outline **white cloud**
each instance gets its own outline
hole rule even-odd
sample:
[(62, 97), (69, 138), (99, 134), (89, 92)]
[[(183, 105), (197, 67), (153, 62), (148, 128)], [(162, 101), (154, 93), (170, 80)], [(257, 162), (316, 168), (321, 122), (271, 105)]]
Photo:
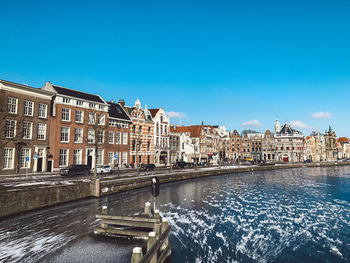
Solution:
[(297, 121), (293, 120), (290, 124), (290, 126), (294, 127), (293, 128), (300, 129), (309, 130), (313, 128), (304, 123), (300, 121)]
[(178, 119), (183, 118), (188, 118), (186, 114), (181, 112), (167, 112), (167, 115), (171, 118), (180, 118)]
[(312, 118), (319, 119), (328, 119), (332, 118), (332, 114), (330, 112), (326, 111), (327, 112), (316, 112), (312, 114)]
[(257, 120), (256, 119), (252, 120), (242, 123), (242, 126), (245, 127), (249, 126), (254, 127), (261, 127), (261, 123)]

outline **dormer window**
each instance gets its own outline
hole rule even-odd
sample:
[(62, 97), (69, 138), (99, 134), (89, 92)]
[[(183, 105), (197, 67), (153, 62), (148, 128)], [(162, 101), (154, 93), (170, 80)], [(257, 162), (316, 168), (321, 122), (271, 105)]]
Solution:
[(76, 103), (76, 105), (81, 106), (83, 105), (83, 101), (79, 100), (77, 100)]
[(63, 103), (68, 104), (70, 104), (70, 99), (66, 97), (63, 97)]
[(93, 103), (89, 103), (89, 108), (95, 108), (95, 104)]
[(103, 105), (99, 105), (99, 110), (104, 110), (104, 106)]

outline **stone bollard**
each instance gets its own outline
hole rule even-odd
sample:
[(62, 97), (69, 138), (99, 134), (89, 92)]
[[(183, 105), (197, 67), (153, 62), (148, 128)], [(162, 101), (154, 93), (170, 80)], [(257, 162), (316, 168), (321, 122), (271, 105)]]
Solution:
[(131, 263), (137, 263), (141, 262), (142, 258), (143, 258), (142, 249), (141, 247), (136, 247), (132, 249), (134, 250), (133, 251), (131, 259)]
[[(107, 215), (108, 213), (108, 207), (107, 206), (103, 206), (102, 209), (101, 214), (103, 215)], [(103, 228), (107, 228), (107, 224), (104, 223), (101, 223), (101, 227)], [(102, 221), (103, 222), (103, 218)]]
[[(161, 226), (161, 233), (164, 233), (167, 228), (169, 227), (168, 220), (165, 218), (163, 218)], [(169, 243), (168, 238), (168, 236), (163, 243), (160, 249), (162, 251), (164, 251), (167, 247)]]
[(159, 219), (160, 217), (159, 210), (155, 210), (154, 213), (154, 217), (155, 219)]
[(149, 216), (151, 216), (151, 203), (150, 202), (146, 202), (145, 204), (144, 213)]
[[(156, 233), (154, 232), (150, 232), (148, 237), (147, 244), (147, 251), (149, 251), (155, 243), (156, 241)], [(150, 262), (151, 263), (156, 263), (157, 261), (157, 253), (155, 253)]]
[(154, 227), (153, 229), (156, 234), (157, 238), (159, 238), (161, 234), (161, 223), (156, 223), (155, 222)]
[(98, 179), (96, 179), (95, 184), (95, 197), (100, 197), (100, 180)]

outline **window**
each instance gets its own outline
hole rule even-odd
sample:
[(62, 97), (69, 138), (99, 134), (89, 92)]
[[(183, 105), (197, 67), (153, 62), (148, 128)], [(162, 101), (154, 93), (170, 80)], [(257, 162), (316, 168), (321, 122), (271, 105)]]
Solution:
[(161, 122), (163, 122), (163, 116), (160, 116)]
[(62, 121), (70, 121), (70, 109), (64, 108), (62, 108)]
[(76, 105), (81, 106), (83, 105), (83, 101), (79, 100), (76, 100)]
[(99, 110), (104, 110), (104, 106), (103, 105), (99, 105)]
[(31, 149), (23, 148), (22, 150), (21, 148), (20, 159), (20, 168), (29, 168), (30, 166), (30, 162), (31, 161), (26, 162), (27, 156), (30, 161), (30, 150)]
[(100, 143), (104, 143), (104, 131), (103, 130), (99, 130), (97, 134), (97, 142)]
[(16, 134), (16, 121), (14, 120), (6, 120), (6, 132), (5, 137), (8, 138), (14, 138)]
[(69, 104), (70, 104), (70, 99), (65, 97), (63, 97), (62, 101), (64, 102), (62, 103)]
[(159, 131), (159, 125), (157, 121), (156, 128), (156, 132), (158, 135)]
[(88, 143), (94, 143), (95, 141), (95, 131), (93, 129), (89, 129), (88, 132)]
[(38, 117), (41, 118), (47, 118), (47, 105), (42, 103), (39, 103), (38, 106)]
[(126, 145), (128, 144), (128, 133), (123, 133), (123, 144)]
[(3, 157), (3, 169), (13, 169), (13, 164), (14, 160), (13, 156), (14, 152), (14, 148), (4, 148)]
[(139, 151), (142, 150), (142, 141), (138, 141), (138, 149)]
[(60, 149), (59, 156), (59, 166), (67, 166), (68, 164), (68, 149)]
[(32, 139), (32, 122), (23, 122), (23, 139)]
[(7, 99), (7, 112), (10, 113), (17, 114), (17, 107), (18, 99), (9, 97)]
[(148, 134), (151, 134), (151, 127), (148, 127)]
[(114, 162), (114, 153), (113, 152), (109, 152), (108, 155), (108, 164), (113, 164)]
[(137, 126), (133, 125), (132, 130), (133, 134), (137, 133), (136, 132), (136, 127)]
[(24, 115), (29, 116), (33, 116), (33, 107), (34, 103), (31, 101), (26, 101), (25, 99), (24, 104)]
[(163, 125), (160, 125), (160, 133), (163, 134)]
[(78, 165), (82, 164), (82, 150), (80, 149), (74, 149), (73, 160), (73, 164)]
[(75, 115), (75, 121), (78, 123), (83, 123), (83, 118), (84, 114), (83, 116), (83, 111), (79, 110), (76, 110)]
[(89, 108), (95, 108), (95, 104), (93, 103), (89, 103)]
[(96, 114), (92, 112), (89, 112), (88, 115), (88, 124), (95, 124)]
[(37, 135), (37, 139), (40, 140), (45, 140), (46, 138), (46, 124), (40, 123), (38, 124)]
[(61, 127), (61, 134), (60, 141), (63, 142), (69, 142), (69, 132), (70, 128), (68, 127)]
[(122, 163), (125, 164), (127, 163), (127, 155), (128, 153), (127, 152), (123, 152), (122, 155)]
[(110, 144), (114, 144), (114, 132), (110, 131), (108, 133), (108, 140)]
[(142, 134), (142, 126), (140, 124), (139, 129), (139, 133)]
[(75, 128), (74, 142), (77, 143), (82, 143), (83, 141), (83, 128)]
[(164, 134), (167, 134), (167, 125), (165, 125), (164, 128)]
[(148, 141), (147, 144), (147, 151), (150, 151), (150, 141)]
[(116, 144), (121, 144), (121, 133), (120, 132), (116, 132)]
[(98, 125), (105, 125), (105, 115), (103, 114), (99, 114), (98, 117)]
[(132, 150), (135, 151), (136, 146), (136, 142), (134, 139), (132, 142)]
[(97, 149), (97, 165), (102, 165), (103, 163), (103, 149)]

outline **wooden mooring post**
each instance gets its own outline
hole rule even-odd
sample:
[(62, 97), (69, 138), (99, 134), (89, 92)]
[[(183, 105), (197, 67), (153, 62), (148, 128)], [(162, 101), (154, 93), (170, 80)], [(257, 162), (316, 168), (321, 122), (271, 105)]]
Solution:
[(167, 219), (161, 217), (158, 210), (155, 210), (152, 215), (151, 203), (145, 203), (144, 214), (136, 216), (118, 216), (109, 214), (107, 206), (103, 206), (102, 209), (101, 214), (96, 214), (96, 218), (101, 219), (101, 225), (94, 228), (94, 234), (110, 235), (114, 235), (140, 238), (147, 239), (147, 251), (144, 256), (142, 252), (142, 248), (138, 247), (134, 247), (131, 259), (131, 263), (136, 263), (143, 262), (160, 263), (164, 262), (171, 253), (171, 246), (169, 242), (170, 227), (168, 223)]

